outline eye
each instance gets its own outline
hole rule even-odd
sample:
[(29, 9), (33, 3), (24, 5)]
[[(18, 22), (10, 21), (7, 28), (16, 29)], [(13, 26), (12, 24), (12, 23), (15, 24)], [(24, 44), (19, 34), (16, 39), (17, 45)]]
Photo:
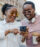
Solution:
[(15, 14), (13, 12), (10, 14)]
[(31, 13), (31, 11), (28, 11), (28, 13)]

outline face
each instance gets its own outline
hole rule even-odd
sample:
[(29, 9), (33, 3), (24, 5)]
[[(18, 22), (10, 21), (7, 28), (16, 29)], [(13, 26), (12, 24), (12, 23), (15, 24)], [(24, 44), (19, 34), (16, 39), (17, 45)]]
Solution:
[(33, 17), (35, 13), (35, 10), (31, 7), (33, 6), (29, 4), (25, 4), (27, 5), (24, 5), (23, 12), (24, 15), (29, 21), (32, 17), (33, 19)]
[(12, 7), (4, 13), (6, 13), (6, 20), (9, 22), (13, 22), (17, 16), (17, 9), (13, 7)]

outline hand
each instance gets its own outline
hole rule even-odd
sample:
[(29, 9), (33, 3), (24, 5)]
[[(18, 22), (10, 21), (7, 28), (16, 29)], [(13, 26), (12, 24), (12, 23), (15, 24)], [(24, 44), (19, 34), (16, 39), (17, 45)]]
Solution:
[(40, 42), (40, 36), (38, 36), (36, 40), (38, 41), (36, 42)]
[(13, 29), (12, 32), (13, 33), (16, 35), (19, 33), (18, 29)]
[(37, 36), (37, 37), (36, 39), (39, 44), (40, 40), (40, 33), (36, 32), (32, 32), (32, 36)]
[(6, 30), (5, 35), (5, 36), (9, 34), (11, 31), (10, 30)]
[(28, 27), (25, 32), (23, 31), (21, 32), (20, 30), (20, 35), (24, 36), (26, 38), (28, 35)]
[(25, 38), (21, 38), (23, 39), (20, 41), (24, 42), (25, 40)]
[(32, 32), (32, 36), (40, 36), (40, 33), (36, 32)]
[(27, 27), (26, 32), (22, 32), (20, 33), (23, 37), (24, 35), (24, 38), (30, 39), (32, 36), (31, 32), (27, 31), (30, 29)]

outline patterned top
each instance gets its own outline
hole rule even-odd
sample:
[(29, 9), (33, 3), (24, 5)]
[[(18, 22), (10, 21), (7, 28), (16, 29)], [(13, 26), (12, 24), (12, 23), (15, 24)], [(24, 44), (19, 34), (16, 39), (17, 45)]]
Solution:
[[(25, 18), (22, 22), (23, 27), (24, 25), (29, 27), (29, 32), (39, 32), (40, 34), (40, 16), (35, 16), (35, 18), (34, 22), (30, 21), (29, 21), (26, 19)], [(28, 39), (26, 39), (27, 47), (40, 47), (40, 44), (39, 43), (34, 45), (33, 43), (33, 39), (31, 35), (31, 37), (28, 41)], [(30, 35), (30, 34), (29, 33), (29, 35)], [(35, 40), (35, 39), (34, 38), (34, 40)]]

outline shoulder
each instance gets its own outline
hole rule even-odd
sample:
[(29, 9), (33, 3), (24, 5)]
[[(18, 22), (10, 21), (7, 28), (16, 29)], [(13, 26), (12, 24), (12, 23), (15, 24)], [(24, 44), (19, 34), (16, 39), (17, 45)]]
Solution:
[(23, 19), (21, 22), (23, 26), (24, 24), (24, 26), (28, 24), (29, 22), (27, 18)]
[(0, 24), (3, 24), (4, 22), (4, 20), (2, 20), (1, 22), (0, 20)]
[(40, 15), (36, 15), (36, 18), (40, 18)]
[(5, 21), (3, 20), (1, 21), (0, 22), (0, 28), (2, 25), (2, 27), (5, 25)]
[(36, 15), (36, 19), (39, 20), (40, 20), (40, 15)]
[(15, 25), (21, 26), (21, 24), (22, 26), (21, 21), (15, 21)]
[(3, 22), (5, 21), (0, 21), (0, 31), (3, 27), (4, 28)]
[(27, 21), (26, 17), (25, 19), (21, 20), (21, 22), (27, 22)]

